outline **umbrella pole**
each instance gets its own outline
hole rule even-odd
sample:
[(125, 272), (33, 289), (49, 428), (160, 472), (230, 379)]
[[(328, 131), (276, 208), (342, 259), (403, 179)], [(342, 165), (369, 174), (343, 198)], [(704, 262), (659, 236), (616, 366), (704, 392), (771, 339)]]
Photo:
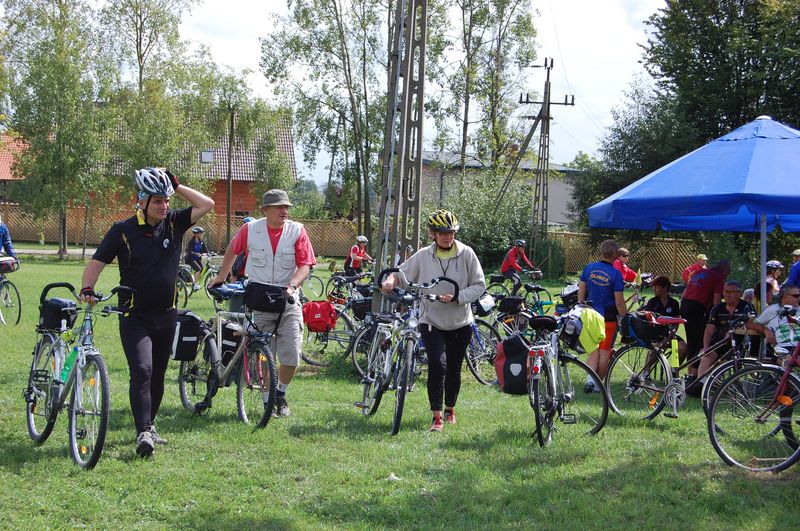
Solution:
[(760, 251), (761, 269), (760, 298), (762, 311), (772, 302), (767, 300), (766, 269), (767, 236), (766, 235), (766, 214), (760, 214)]

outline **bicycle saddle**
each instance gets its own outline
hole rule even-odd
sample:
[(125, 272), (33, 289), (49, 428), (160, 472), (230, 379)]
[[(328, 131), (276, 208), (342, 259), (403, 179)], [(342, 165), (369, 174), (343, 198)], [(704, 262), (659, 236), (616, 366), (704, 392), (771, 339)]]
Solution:
[(543, 292), (547, 290), (540, 285), (536, 285), (531, 283), (525, 283), (524, 285), (524, 289), (528, 292)]
[(675, 325), (686, 324), (686, 320), (682, 318), (676, 317), (672, 317), (660, 316), (656, 318), (656, 324), (667, 325)]

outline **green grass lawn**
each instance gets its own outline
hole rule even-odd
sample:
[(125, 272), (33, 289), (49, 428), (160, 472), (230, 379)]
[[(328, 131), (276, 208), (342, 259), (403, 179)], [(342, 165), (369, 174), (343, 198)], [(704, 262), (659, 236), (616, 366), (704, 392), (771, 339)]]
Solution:
[[(39, 291), (46, 282), (65, 281), (80, 285), (81, 264), (30, 261), (10, 277), (23, 293), (23, 320), (18, 327), (0, 327), (3, 362), (0, 366), (0, 523), (2, 529), (55, 527), (130, 528), (386, 528), (656, 528), (772, 529), (796, 527), (799, 518), (795, 496), (800, 483), (800, 467), (778, 475), (757, 476), (729, 468), (718, 459), (708, 440), (702, 408), (691, 398), (677, 420), (660, 417), (648, 423), (611, 415), (599, 436), (566, 439), (556, 432), (552, 446), (541, 450), (532, 437), (533, 415), (526, 397), (505, 396), (494, 389), (478, 385), (466, 370), (457, 410), (459, 423), (436, 435), (428, 432), (430, 417), (423, 385), (409, 395), (400, 435), (389, 437), (394, 395), (388, 395), (375, 418), (364, 418), (352, 404), (360, 397), (360, 387), (346, 364), (319, 372), (304, 366), (288, 391), (293, 417), (271, 421), (265, 429), (254, 432), (236, 419), (235, 389), (221, 389), (208, 416), (192, 417), (179, 403), (176, 365), (168, 371), (167, 390), (158, 423), (159, 432), (171, 441), (148, 461), (134, 459), (134, 429), (127, 396), (127, 368), (119, 342), (115, 317), (98, 320), (96, 339), (109, 365), (112, 387), (110, 432), (101, 461), (93, 471), (81, 471), (68, 457), (66, 416), (61, 417), (47, 443), (37, 448), (26, 434), (23, 397), (35, 336)], [(211, 315), (211, 304), (198, 292), (189, 303), (204, 319)], [(108, 267), (98, 287), (108, 290), (118, 280), (116, 268)]]

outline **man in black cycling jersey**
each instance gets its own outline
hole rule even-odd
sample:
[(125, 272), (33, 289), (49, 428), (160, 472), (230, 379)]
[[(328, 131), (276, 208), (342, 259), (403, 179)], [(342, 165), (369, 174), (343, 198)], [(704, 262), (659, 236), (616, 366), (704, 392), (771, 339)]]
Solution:
[[(120, 317), (119, 323), (121, 342), (128, 362), (130, 374), (130, 401), (137, 433), (136, 452), (140, 457), (151, 456), (156, 444), (167, 444), (156, 432), (154, 422), (164, 393), (164, 380), (176, 327), (175, 284), (181, 252), (182, 236), (192, 225), (213, 208), (214, 201), (200, 192), (179, 183), (177, 178), (167, 170), (160, 168), (146, 168), (135, 172), (135, 183), (138, 190), (137, 212), (133, 217), (113, 225), (106, 235), (83, 273), (81, 301), (96, 302), (94, 288), (101, 271), (116, 258), (119, 264), (120, 284), (134, 289), (134, 295), (120, 294), (120, 306), (129, 307), (129, 311)], [(180, 210), (169, 210), (170, 198), (174, 192), (183, 197), (193, 206)]]

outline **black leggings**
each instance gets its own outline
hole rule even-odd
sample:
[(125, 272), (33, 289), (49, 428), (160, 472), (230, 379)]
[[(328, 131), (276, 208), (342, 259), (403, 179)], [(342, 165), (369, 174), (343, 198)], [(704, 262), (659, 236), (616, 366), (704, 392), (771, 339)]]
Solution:
[[(707, 313), (705, 305), (696, 301), (685, 299), (680, 303), (680, 316), (688, 321), (684, 326), (687, 338), (687, 359), (690, 359), (697, 354), (703, 345), (703, 338), (707, 321)], [(700, 364), (696, 362), (689, 366), (696, 367)]]
[(164, 381), (175, 331), (177, 312), (173, 310), (165, 313), (144, 315), (132, 315), (120, 318), (120, 338), (128, 363), (130, 375), (129, 397), (137, 433), (147, 430), (152, 426), (164, 394)]
[(511, 295), (516, 295), (518, 291), (522, 285), (521, 279), (518, 273), (514, 269), (510, 269), (503, 273), (503, 276), (508, 279), (512, 280), (513, 286), (511, 291)]
[(472, 329), (471, 325), (456, 329), (447, 331), (432, 327), (427, 324), (420, 324), (420, 330), (422, 339), (428, 358), (428, 377), (427, 390), (431, 411), (441, 411), (444, 396), (444, 404), (450, 408), (455, 407), (460, 389), (462, 364), (472, 335)]

